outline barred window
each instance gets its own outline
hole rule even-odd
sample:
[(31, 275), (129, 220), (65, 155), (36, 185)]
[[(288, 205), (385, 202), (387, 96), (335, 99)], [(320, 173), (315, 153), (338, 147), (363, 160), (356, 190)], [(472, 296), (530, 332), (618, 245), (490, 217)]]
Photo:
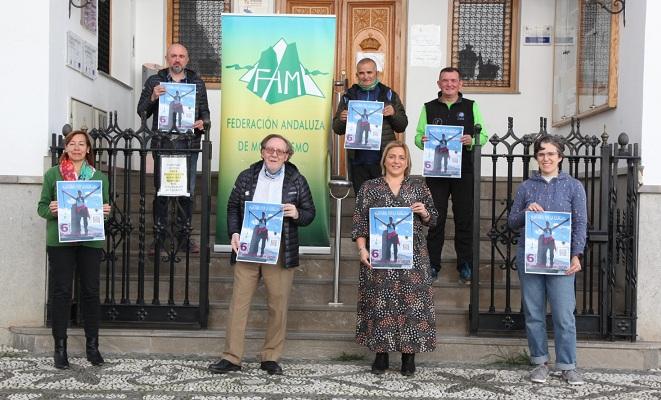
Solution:
[(467, 92), (516, 92), (518, 83), (516, 64), (518, 56), (519, 14), (519, 0), (452, 0), (452, 11), (451, 65), (459, 69)]
[(97, 68), (100, 71), (110, 74), (110, 36), (111, 32), (110, 25), (110, 15), (111, 5), (110, 7), (111, 0), (107, 0), (102, 2), (98, 2), (98, 31)]
[(169, 0), (168, 33), (169, 43), (182, 43), (188, 50), (190, 60), (188, 67), (198, 73), (210, 88), (217, 87), (221, 81), (220, 61), (221, 53), (221, 13), (230, 11), (230, 0)]

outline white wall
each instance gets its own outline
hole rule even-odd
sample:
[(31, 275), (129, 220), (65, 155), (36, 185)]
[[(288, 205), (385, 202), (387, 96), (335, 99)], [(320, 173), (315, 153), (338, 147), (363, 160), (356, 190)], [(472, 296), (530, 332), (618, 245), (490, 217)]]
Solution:
[[(547, 117), (549, 122), (548, 132), (566, 135), (569, 131), (569, 126), (554, 128), (550, 126), (552, 104), (553, 46), (522, 46), (520, 48), (519, 73), (519, 94), (466, 94), (467, 97), (477, 101), (484, 116), (489, 135), (496, 133), (501, 136), (507, 131), (507, 117), (514, 116), (514, 132), (519, 135), (539, 131), (539, 117)], [(620, 132), (627, 132), (631, 142), (640, 142), (642, 125), (643, 57), (645, 2), (627, 2), (627, 27), (620, 26), (620, 49), (619, 64), (618, 105), (616, 109), (592, 116), (581, 121), (581, 133), (600, 136), (605, 124), (610, 137), (609, 142), (615, 142)], [(407, 70), (406, 105), (410, 123), (407, 132), (407, 144), (414, 146), (415, 129), (422, 104), (436, 97), (438, 68), (418, 67), (409, 66)], [(448, 0), (409, 0), (408, 28), (415, 24), (435, 24), (441, 26), (442, 59), (448, 61), (447, 46)], [(554, 25), (554, 1), (543, 0), (521, 0), (521, 25)], [(647, 55), (657, 57), (656, 65), (653, 61), (647, 70), (646, 81), (657, 82), (656, 86), (645, 83), (649, 95), (645, 100), (649, 104), (658, 104), (659, 78), (651, 76), (659, 70), (657, 52), (649, 46)], [(417, 157), (414, 149), (413, 173), (422, 173), (421, 156)], [(649, 129), (652, 129), (653, 115), (660, 107), (649, 107), (650, 113)], [(659, 37), (659, 28), (657, 23), (647, 37)], [(661, 181), (661, 160), (659, 160), (658, 175), (657, 182)], [(490, 151), (491, 147), (488, 143), (483, 151)], [(643, 159), (644, 163), (650, 163), (650, 159)], [(408, 43), (410, 50), (413, 43)], [(653, 175), (648, 170), (646, 175)]]
[[(167, 16), (166, 2), (162, 0), (139, 0), (136, 5), (136, 20), (141, 22), (136, 27), (135, 52), (135, 91), (134, 95), (135, 105), (132, 110), (135, 127), (139, 126), (140, 120), (136, 113), (136, 109), (142, 88), (142, 65), (146, 63), (153, 63), (165, 66)], [(219, 160), (218, 155), (220, 136), (220, 90), (207, 89), (208, 101), (210, 110), (211, 128), (210, 136), (213, 143), (213, 156), (211, 164), (212, 171), (218, 171)], [(188, 57), (193, 60), (196, 55), (192, 52)], [(201, 160), (198, 160), (198, 170), (201, 170)]]
[(0, 109), (4, 135), (6, 141), (4, 146), (5, 150), (0, 158), (0, 175), (41, 176), (43, 172), (41, 157), (44, 153), (44, 140), (32, 140), (45, 137), (49, 130), (48, 121), (49, 97), (50, 92), (48, 68), (49, 64), (49, 31), (50, 27), (49, 6), (36, 6), (31, 2), (12, 2), (3, 4), (3, 10), (0, 15), (0, 52), (5, 58), (0, 67), (3, 77), (3, 96), (0, 96)]
[(661, 108), (661, 98), (659, 94), (661, 87), (661, 77), (659, 73), (661, 69), (661, 57), (657, 40), (661, 37), (661, 27), (659, 23), (661, 16), (661, 2), (655, 1), (648, 1), (646, 12), (646, 20), (644, 27), (645, 37), (639, 41), (641, 48), (645, 44), (649, 45), (644, 49), (644, 68), (642, 73), (643, 79), (642, 96), (642, 100), (642, 123), (641, 130), (642, 134), (641, 143), (642, 152), (642, 163), (645, 167), (643, 174), (643, 184), (648, 185), (661, 185), (661, 159), (656, 148), (659, 143), (658, 133), (659, 129), (659, 118), (657, 114)]
[[(520, 46), (519, 77), (519, 94), (475, 94), (465, 93), (466, 97), (477, 101), (485, 120), (485, 127), (490, 136), (496, 133), (502, 136), (507, 132), (507, 117), (514, 116), (515, 133), (521, 134), (539, 131), (539, 116), (550, 117), (551, 104), (553, 53), (552, 46)], [(407, 70), (406, 91), (406, 107), (410, 125), (407, 129), (407, 144), (414, 147), (414, 137), (420, 111), (424, 103), (436, 97), (438, 90), (436, 83), (440, 69), (435, 67), (415, 67), (409, 66)], [(408, 23), (409, 29), (416, 24), (427, 24), (440, 25), (443, 67), (449, 65), (448, 50), (448, 0), (409, 0)], [(521, 2), (521, 16), (522, 24), (535, 25), (553, 25), (554, 13), (554, 2), (546, 0), (526, 0)], [(414, 149), (412, 174), (421, 174), (422, 168), (421, 152)], [(488, 143), (483, 151), (490, 151), (491, 147)], [(409, 42), (408, 50), (414, 45)]]
[[(624, 131), (629, 135), (630, 143), (641, 141), (642, 115), (643, 68), (645, 35), (645, 14), (646, 3), (658, 6), (656, 1), (631, 1), (626, 3), (626, 14), (627, 26), (623, 26), (621, 14), (620, 18), (619, 34), (618, 99), (616, 108), (585, 119), (581, 121), (581, 130), (583, 134), (587, 133), (600, 136), (604, 129), (604, 124), (609, 135), (609, 142), (616, 142), (619, 134)], [(569, 126), (553, 130), (564, 135), (568, 132)], [(649, 46), (647, 54), (652, 54), (654, 47), (658, 50), (658, 46)], [(658, 23), (649, 25), (658, 25), (654, 29), (658, 39), (659, 28)], [(658, 85), (656, 92), (658, 98)]]
[[(44, 155), (50, 142), (50, 132), (59, 133), (63, 124), (68, 123), (70, 116), (70, 97), (106, 111), (118, 111), (118, 125), (123, 128), (133, 127), (133, 119), (130, 114), (134, 107), (131, 87), (101, 74), (93, 81), (66, 65), (66, 39), (67, 31), (72, 31), (85, 40), (96, 44), (96, 36), (83, 28), (80, 24), (80, 9), (72, 8), (71, 18), (68, 17), (68, 0), (55, 0), (51, 2), (50, 24), (51, 28), (49, 33), (50, 43), (49, 62), (45, 64), (50, 66), (50, 94), (48, 104), (49, 116), (47, 128), (35, 135), (42, 149), (41, 155)], [(132, 66), (132, 62), (124, 63), (120, 59), (132, 60), (131, 47), (126, 45), (126, 38), (132, 36), (134, 15), (120, 12), (111, 16), (113, 35), (113, 39), (123, 45), (111, 42), (112, 59), (118, 59), (111, 62), (111, 68), (118, 68), (119, 77), (130, 82), (131, 73), (127, 74), (126, 65)], [(131, 4), (127, 0), (124, 6), (131, 10)]]

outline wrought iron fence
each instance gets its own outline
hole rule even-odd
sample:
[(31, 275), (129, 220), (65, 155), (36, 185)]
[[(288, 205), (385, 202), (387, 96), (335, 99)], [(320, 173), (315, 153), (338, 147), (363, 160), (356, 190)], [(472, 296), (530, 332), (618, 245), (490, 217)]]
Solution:
[[(210, 182), (211, 143), (208, 138), (209, 125), (206, 125), (200, 150), (193, 145), (193, 131), (179, 132), (175, 129), (165, 132), (153, 132), (148, 129), (145, 120), (137, 131), (117, 127), (117, 113), (111, 113), (108, 127), (89, 131), (93, 141), (96, 168), (108, 175), (110, 200), (112, 210), (106, 225), (106, 245), (103, 253), (101, 269), (101, 321), (103, 325), (154, 328), (206, 328), (209, 310), (208, 291), (209, 274)], [(196, 179), (200, 180), (200, 218), (193, 218), (186, 208), (194, 206), (194, 197), (163, 197), (155, 195), (159, 185), (159, 159), (169, 155), (186, 156), (190, 168), (197, 168), (189, 163), (193, 154), (201, 154), (202, 172)], [(63, 136), (53, 134), (51, 148), (52, 164), (55, 165), (63, 150)], [(71, 324), (77, 325), (81, 319), (78, 303), (78, 291), (75, 287)], [(196, 246), (191, 245), (196, 228), (199, 233), (199, 258), (191, 253)], [(154, 162), (154, 173), (148, 173), (150, 155)], [(153, 224), (146, 220), (150, 210), (153, 214)], [(151, 197), (152, 210), (147, 209)], [(154, 212), (155, 207), (163, 212)]]
[[(622, 132), (617, 139), (617, 144), (608, 143), (609, 135), (604, 131), (599, 137), (581, 134), (579, 121), (572, 121), (570, 133), (562, 139), (566, 147), (565, 156), (560, 166), (584, 184), (588, 205), (588, 240), (584, 254), (583, 269), (577, 276), (575, 287), (577, 304), (576, 311), (577, 333), (581, 337), (620, 338), (636, 340), (636, 295), (637, 259), (636, 246), (638, 198), (638, 174), (640, 162), (638, 144), (629, 144), (627, 135)], [(546, 118), (540, 118), (539, 132), (517, 135), (514, 130), (513, 118), (508, 118), (508, 132), (502, 136), (494, 135), (489, 139), (493, 147), (490, 154), (475, 150), (476, 162), (490, 163), (491, 173), (483, 184), (489, 188), (488, 193), (482, 193), (479, 182), (475, 187), (477, 199), (488, 197), (489, 205), (487, 213), (478, 204), (475, 209), (475, 225), (476, 237), (486, 237), (490, 245), (489, 254), (480, 253), (480, 240), (474, 240), (475, 265), (482, 265), (475, 269), (471, 290), (470, 323), (470, 334), (522, 334), (524, 328), (515, 258), (519, 234), (508, 227), (507, 221), (517, 184), (528, 178), (533, 156), (531, 146), (538, 136), (546, 133)], [(481, 214), (489, 220), (487, 231), (480, 231)], [(552, 327), (549, 314), (547, 326)]]

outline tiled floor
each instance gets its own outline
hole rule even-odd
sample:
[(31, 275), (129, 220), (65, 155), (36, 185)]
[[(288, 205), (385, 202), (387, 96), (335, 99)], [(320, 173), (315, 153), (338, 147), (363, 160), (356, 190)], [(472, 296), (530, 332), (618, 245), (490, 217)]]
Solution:
[(414, 377), (405, 379), (398, 371), (399, 361), (391, 363), (392, 370), (378, 377), (369, 373), (370, 360), (352, 362), (283, 360), (284, 376), (269, 376), (254, 362), (244, 363), (243, 372), (217, 376), (206, 371), (206, 367), (213, 359), (192, 356), (188, 358), (171, 358), (143, 356), (106, 355), (106, 365), (93, 368), (84, 358), (70, 357), (72, 369), (64, 371), (53, 369), (50, 355), (34, 355), (6, 348), (0, 348), (0, 398), (13, 400), (44, 399), (95, 399), (160, 400), (193, 399), (205, 400), (318, 399), (330, 400), (351, 399), (602, 399), (661, 399), (661, 371), (582, 370), (586, 385), (571, 388), (556, 374), (551, 376), (546, 384), (532, 384), (527, 379), (528, 367), (493, 365), (455, 365), (451, 366), (421, 363)]

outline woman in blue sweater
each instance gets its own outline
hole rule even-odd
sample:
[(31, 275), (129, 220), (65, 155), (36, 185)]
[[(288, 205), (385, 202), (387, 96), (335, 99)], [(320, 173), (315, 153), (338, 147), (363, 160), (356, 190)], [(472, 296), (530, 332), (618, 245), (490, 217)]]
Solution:
[(523, 300), (523, 305), (528, 343), (532, 363), (535, 367), (530, 374), (531, 382), (544, 383), (549, 375), (548, 360), (549, 360), (546, 324), (546, 305), (548, 300), (551, 306), (556, 355), (555, 364), (556, 368), (562, 371), (562, 376), (569, 384), (576, 385), (584, 384), (583, 380), (576, 370), (576, 328), (574, 312), (576, 304), (574, 288), (575, 274), (581, 270), (581, 257), (586, 243), (587, 223), (586, 196), (584, 189), (580, 182), (558, 169), (563, 157), (564, 146), (557, 136), (543, 135), (534, 144), (534, 153), (540, 170), (520, 185), (513, 202), (508, 220), (509, 226), (513, 229), (524, 228), (526, 211), (555, 211), (572, 213), (570, 265), (564, 276), (556, 275), (526, 274), (523, 264), (524, 260), (525, 234), (523, 229), (519, 242), (516, 260)]

